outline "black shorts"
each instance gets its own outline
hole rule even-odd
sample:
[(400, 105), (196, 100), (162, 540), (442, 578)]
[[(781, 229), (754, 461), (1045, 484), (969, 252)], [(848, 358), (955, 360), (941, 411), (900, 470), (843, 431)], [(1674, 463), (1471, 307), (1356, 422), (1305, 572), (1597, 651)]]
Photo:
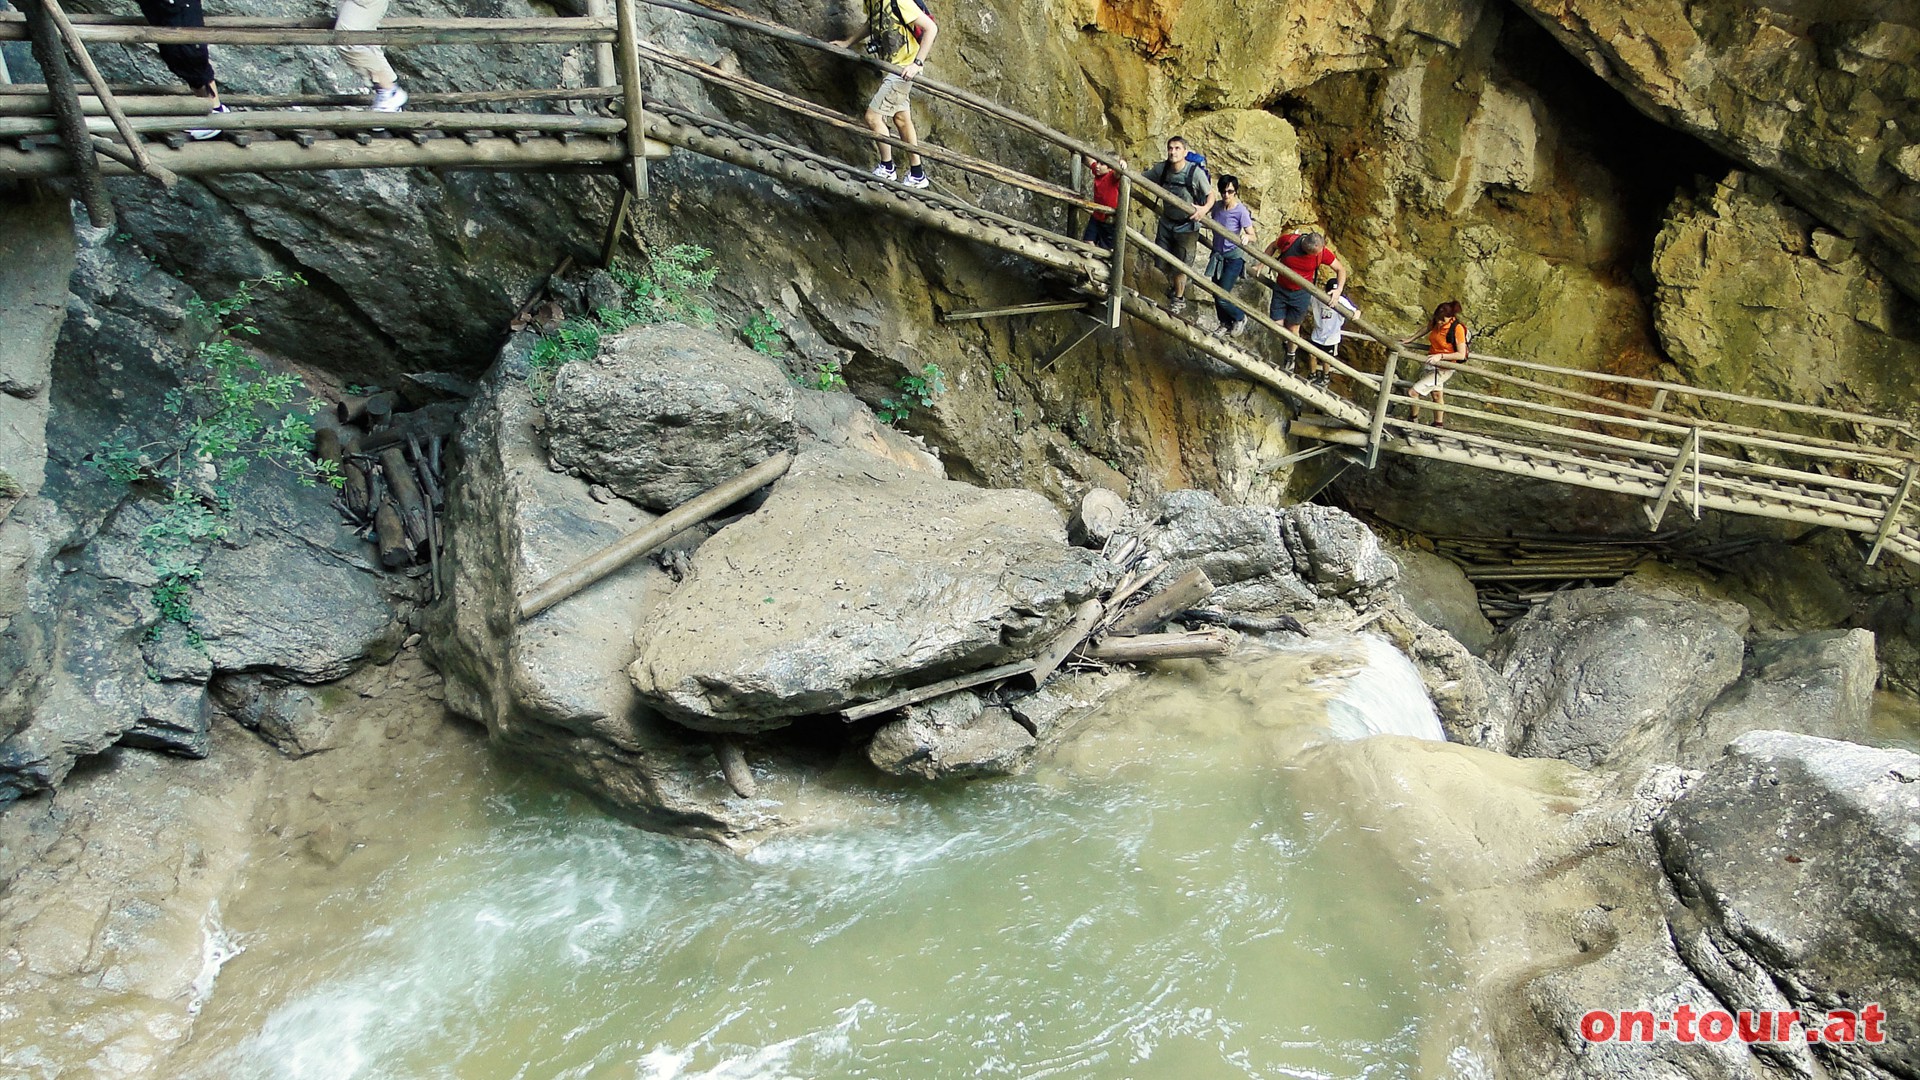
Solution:
[[(158, 46), (160, 58), (173, 74), (195, 90), (203, 89), (216, 81), (207, 45), (170, 44)], [(139, 0), (139, 5), (147, 22), (152, 26), (197, 28), (204, 26), (204, 15), (201, 0)]]
[[(1170, 221), (1162, 218), (1157, 225), (1155, 243), (1169, 250), (1182, 264), (1191, 265), (1199, 233), (1198, 226), (1191, 222)], [(1176, 273), (1180, 268), (1172, 268)]]
[(1269, 317), (1287, 326), (1299, 326), (1308, 312), (1312, 297), (1305, 288), (1289, 289), (1276, 284), (1273, 288), (1273, 296), (1270, 304)]

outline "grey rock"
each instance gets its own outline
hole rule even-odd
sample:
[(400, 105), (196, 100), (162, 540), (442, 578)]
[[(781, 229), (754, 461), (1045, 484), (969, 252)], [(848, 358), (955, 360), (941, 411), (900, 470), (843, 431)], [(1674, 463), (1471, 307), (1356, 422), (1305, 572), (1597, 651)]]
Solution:
[(641, 630), (631, 678), (646, 702), (701, 730), (752, 732), (783, 726), (798, 716), (829, 711), (953, 674), (990, 667), (1029, 655), (1064, 626), (1073, 607), (1098, 592), (1113, 569), (1092, 552), (1067, 546), (1060, 513), (1034, 492), (986, 490), (898, 468), (871, 456), (839, 450), (805, 451), (758, 511), (718, 532), (693, 555), (694, 574)]
[(1212, 493), (1194, 490), (1168, 492), (1152, 501), (1146, 508), (1148, 527), (1145, 538), (1152, 550), (1174, 566), (1163, 579), (1169, 581), (1195, 567), (1202, 569), (1217, 587), (1223, 588), (1276, 571), (1291, 572), (1292, 562), (1273, 510), (1256, 506), (1226, 506)]
[(1137, 669), (1118, 668), (1107, 672), (1074, 672), (1057, 674), (1038, 690), (1010, 701), (1008, 705), (1015, 719), (1032, 731), (1037, 741), (1044, 747), (1068, 736), (1080, 722), (1092, 714), (1104, 700), (1141, 676)]
[(794, 417), (803, 439), (829, 447), (856, 450), (884, 458), (903, 467), (945, 478), (946, 472), (939, 458), (927, 448), (923, 440), (880, 422), (866, 404), (850, 393), (796, 388), (794, 392)]
[(1873, 697), (1878, 674), (1872, 633), (1864, 629), (1829, 631), (1754, 644), (1746, 675), (1709, 707), (1696, 723), (1681, 729), (1673, 760), (1692, 768), (1712, 766), (1727, 745), (1744, 732), (1763, 729), (1786, 730), (1828, 738), (1862, 741), (1870, 736)]
[(468, 412), (457, 442), (446, 511), (448, 599), (430, 611), (426, 649), (446, 679), (447, 704), (454, 712), (483, 723), (503, 756), (549, 769), (633, 822), (664, 831), (725, 842), (779, 822), (776, 814), (735, 797), (720, 774), (707, 739), (681, 730), (641, 702), (624, 672), (635, 655), (634, 634), (655, 617), (650, 611), (672, 583), (646, 559), (635, 562), (534, 619), (520, 624), (514, 611), (518, 594), (652, 518), (627, 501), (596, 502), (585, 481), (547, 469), (534, 430), (539, 411), (518, 377), (531, 338), (516, 337)]
[(6, 331), (0, 335), (0, 520), (4, 520), (16, 499), (36, 494), (44, 481), (51, 370), (54, 348), (66, 311), (67, 283), (74, 267), (74, 237), (66, 199), (11, 190), (0, 204), (0, 311), (5, 311)]
[(1374, 625), (1414, 664), (1449, 741), (1503, 752), (1513, 741), (1514, 698), (1506, 679), (1452, 635), (1426, 622), (1408, 604), (1396, 601)]
[(334, 726), (340, 714), (326, 710), (314, 692), (304, 687), (266, 676), (242, 674), (220, 678), (212, 687), (213, 698), (226, 715), (290, 757), (302, 757), (339, 745)]
[(866, 748), (869, 760), (885, 773), (927, 779), (967, 779), (1018, 774), (1030, 768), (1038, 742), (1006, 707), (984, 707), (978, 695), (964, 691), (905, 708), (903, 716), (878, 730)]
[(1412, 611), (1426, 622), (1448, 633), (1476, 655), (1485, 655), (1495, 636), (1495, 631), (1480, 607), (1476, 590), (1457, 564), (1429, 552), (1410, 547), (1395, 549), (1390, 555), (1401, 568), (1395, 589)]
[(1502, 750), (1524, 756), (1556, 757), (1587, 767), (1654, 753), (1675, 741), (1674, 727), (1692, 723), (1741, 673), (1747, 618), (1745, 609), (1733, 604), (1699, 602), (1647, 591), (1611, 588), (1562, 592), (1514, 623), (1496, 643), (1488, 659), (1512, 687), (1515, 703), (1514, 726)]
[(674, 324), (635, 326), (607, 340), (595, 360), (568, 364), (556, 375), (548, 409), (550, 447), (554, 460), (650, 509), (665, 511), (795, 445), (794, 390), (785, 375), (769, 358), (710, 331)]
[(119, 745), (162, 751), (192, 758), (205, 758), (209, 753), (211, 742), (211, 705), (206, 685), (202, 682), (150, 681), (139, 693), (137, 719), (118, 740)]
[(1891, 1019), (1883, 1045), (1821, 1043), (1814, 1052), (1828, 1068), (1846, 1076), (1920, 1076), (1920, 1040), (1911, 1024), (1899, 1020), (1920, 1010), (1920, 927), (1914, 916), (1912, 895), (1920, 873), (1920, 755), (1777, 731), (1754, 731), (1736, 738), (1723, 757), (1671, 807), (1655, 826), (1661, 860), (1685, 910), (1674, 921), (1694, 967), (1739, 1009), (1778, 1005), (1770, 986), (1810, 1017), (1877, 1002)]
[(1338, 508), (1303, 502), (1280, 511), (1281, 530), (1296, 573), (1325, 596), (1338, 597), (1362, 609), (1373, 606), (1398, 577), (1399, 568), (1382, 548), (1377, 535), (1357, 518)]

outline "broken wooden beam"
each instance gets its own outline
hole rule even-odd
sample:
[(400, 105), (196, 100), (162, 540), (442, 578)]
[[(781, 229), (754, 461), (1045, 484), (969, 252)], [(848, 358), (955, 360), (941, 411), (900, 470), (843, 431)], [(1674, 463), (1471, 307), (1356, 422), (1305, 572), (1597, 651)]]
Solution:
[(1196, 606), (1215, 591), (1215, 586), (1201, 569), (1196, 567), (1177, 579), (1165, 589), (1115, 619), (1108, 631), (1109, 636), (1132, 636), (1154, 630), (1179, 613)]
[(783, 451), (749, 470), (706, 491), (636, 531), (580, 561), (532, 589), (518, 604), (518, 618), (524, 622), (599, 580), (785, 474), (792, 463), (794, 454)]
[(396, 447), (382, 451), (379, 461), (390, 492), (400, 511), (407, 536), (416, 549), (427, 543), (431, 535), (427, 506), (422, 492), (402, 451)]
[(1106, 662), (1131, 663), (1159, 660), (1221, 656), (1231, 652), (1238, 640), (1238, 636), (1227, 630), (1209, 629), (1190, 632), (1103, 638), (1079, 653), (1088, 659)]
[(715, 742), (715, 753), (721, 767), (724, 778), (737, 795), (743, 798), (753, 798), (757, 796), (757, 785), (742, 748), (736, 740), (729, 738), (717, 738)]
[(1091, 634), (1107, 609), (1099, 600), (1088, 600), (1075, 609), (1074, 615), (1064, 630), (1053, 639), (1043, 651), (1034, 658), (1030, 677), (1031, 685), (1037, 690), (1068, 656)]
[(842, 710), (841, 715), (846, 722), (854, 722), (970, 687), (1023, 675), (1033, 669), (1034, 661), (1029, 659), (961, 675)]
[(382, 565), (388, 569), (398, 569), (413, 562), (413, 552), (409, 544), (401, 515), (391, 499), (382, 498), (374, 516), (375, 528)]

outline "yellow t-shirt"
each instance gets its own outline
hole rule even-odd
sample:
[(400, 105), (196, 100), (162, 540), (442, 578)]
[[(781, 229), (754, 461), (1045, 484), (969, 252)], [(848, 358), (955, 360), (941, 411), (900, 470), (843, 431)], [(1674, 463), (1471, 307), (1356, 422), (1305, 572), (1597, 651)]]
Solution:
[(911, 27), (925, 15), (913, 0), (867, 0), (867, 9), (869, 33), (876, 41), (889, 32), (898, 34), (904, 43), (890, 55), (875, 54), (879, 58), (898, 66), (904, 66), (916, 60), (919, 50), (919, 40), (913, 35)]

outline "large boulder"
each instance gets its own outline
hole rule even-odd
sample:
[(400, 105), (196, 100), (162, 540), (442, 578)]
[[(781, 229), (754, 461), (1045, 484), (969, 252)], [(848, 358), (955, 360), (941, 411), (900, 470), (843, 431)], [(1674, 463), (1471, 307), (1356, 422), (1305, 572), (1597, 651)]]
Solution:
[(747, 732), (782, 727), (798, 716), (829, 711), (951, 674), (985, 668), (1030, 655), (1064, 626), (1074, 606), (1099, 592), (1113, 569), (1095, 554), (1067, 545), (1061, 514), (1034, 492), (987, 490), (907, 470), (864, 454), (824, 449), (805, 450), (758, 511), (716, 533), (694, 556), (693, 574), (639, 630), (639, 653), (630, 674), (644, 701), (696, 729)]
[(1491, 645), (1496, 633), (1482, 610), (1476, 589), (1459, 565), (1438, 555), (1413, 547), (1393, 549), (1391, 556), (1400, 568), (1395, 593), (1420, 619), (1448, 633), (1476, 655), (1483, 655)]
[(596, 359), (564, 365), (555, 377), (547, 411), (549, 447), (555, 461), (649, 509), (665, 511), (795, 445), (794, 388), (780, 368), (767, 357), (709, 331), (676, 324), (639, 325), (606, 339)]
[(1733, 604), (1687, 600), (1672, 594), (1623, 588), (1564, 591), (1514, 623), (1494, 647), (1488, 659), (1513, 687), (1515, 717), (1507, 745), (1494, 748), (1530, 757), (1556, 757), (1589, 767), (1640, 755), (1645, 747), (1671, 745), (1676, 725), (1691, 724), (1741, 673), (1748, 619), (1745, 609)]
[(1851, 1076), (1920, 1076), (1920, 1034), (1909, 1019), (1920, 1012), (1920, 926), (1914, 918), (1913, 890), (1920, 877), (1920, 755), (1776, 731), (1742, 734), (1719, 761), (1658, 820), (1656, 831), (1661, 860), (1680, 898), (1674, 925), (1691, 964), (1732, 1009), (1798, 1007), (1813, 1025), (1832, 1009), (1857, 1010), (1876, 1003), (1888, 1019), (1885, 1044), (1820, 1042), (1814, 1050), (1836, 1074)]
[(1774, 728), (1827, 738), (1857, 740), (1869, 738), (1877, 673), (1873, 634), (1863, 629), (1825, 631), (1797, 637), (1755, 642), (1747, 667), (1749, 672), (1706, 710), (1696, 723), (1681, 727), (1673, 761), (1691, 768), (1706, 768), (1719, 759), (1724, 748), (1744, 732)]
[(986, 707), (978, 695), (964, 691), (906, 708), (900, 718), (883, 726), (867, 745), (868, 759), (878, 768), (891, 774), (924, 779), (966, 779), (1017, 774), (1030, 766), (1039, 744), (1035, 736), (1015, 718), (1014, 712), (1003, 706)]
[(469, 408), (457, 445), (446, 513), (448, 598), (432, 612), (426, 647), (446, 679), (447, 703), (455, 712), (485, 724), (495, 745), (508, 757), (546, 768), (637, 823), (662, 830), (727, 842), (777, 821), (767, 806), (737, 797), (725, 783), (709, 742), (671, 724), (643, 704), (624, 674), (635, 655), (634, 634), (651, 620), (672, 583), (660, 568), (645, 559), (631, 564), (524, 624), (517, 619), (517, 596), (652, 518), (625, 500), (596, 501), (586, 481), (550, 470), (536, 438), (538, 410), (524, 381), (524, 355), (531, 342), (522, 338), (509, 345), (498, 370)]

